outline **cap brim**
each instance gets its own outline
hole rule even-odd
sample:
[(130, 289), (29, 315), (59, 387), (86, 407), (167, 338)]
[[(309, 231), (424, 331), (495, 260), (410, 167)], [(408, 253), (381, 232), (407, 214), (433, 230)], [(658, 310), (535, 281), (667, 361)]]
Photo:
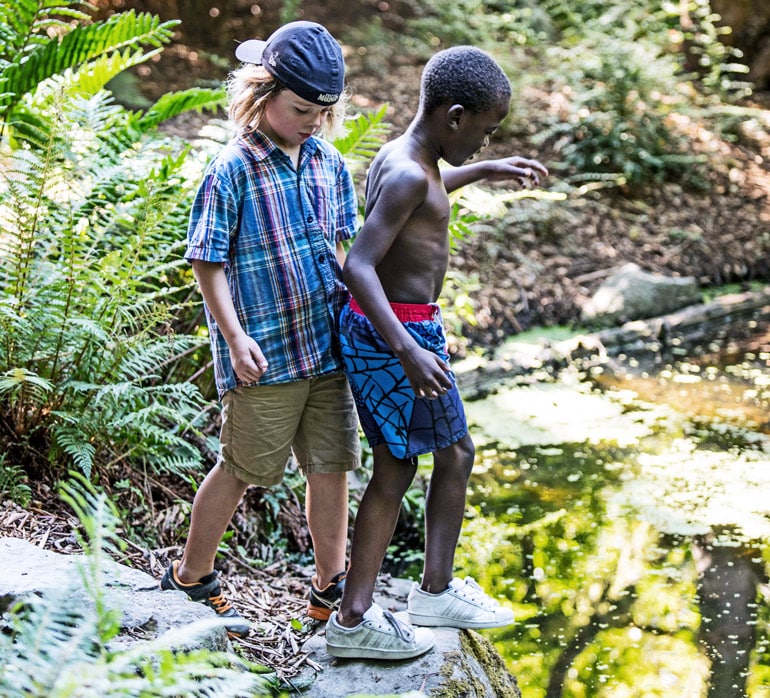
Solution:
[(263, 52), (267, 42), (260, 40), (246, 40), (238, 45), (235, 51), (235, 55), (237, 59), (244, 63), (261, 64)]

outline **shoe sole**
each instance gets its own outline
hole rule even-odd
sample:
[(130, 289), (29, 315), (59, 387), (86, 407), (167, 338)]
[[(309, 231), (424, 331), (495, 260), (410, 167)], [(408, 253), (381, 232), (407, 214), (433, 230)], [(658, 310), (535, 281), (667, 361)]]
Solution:
[(482, 621), (467, 621), (448, 618), (440, 616), (429, 616), (417, 615), (409, 612), (408, 615), (410, 621), (413, 625), (425, 627), (448, 627), (462, 629), (484, 629), (504, 627), (514, 623), (514, 618), (486, 622)]
[(322, 621), (327, 621), (331, 615), (334, 609), (320, 608), (313, 606), (309, 605), (306, 612), (307, 616), (314, 619)]
[(433, 648), (433, 644), (427, 647), (422, 647), (411, 650), (397, 650), (391, 651), (380, 649), (365, 648), (361, 647), (335, 646), (327, 644), (327, 651), (329, 655), (338, 658), (366, 659), (398, 660), (415, 658), (429, 651)]

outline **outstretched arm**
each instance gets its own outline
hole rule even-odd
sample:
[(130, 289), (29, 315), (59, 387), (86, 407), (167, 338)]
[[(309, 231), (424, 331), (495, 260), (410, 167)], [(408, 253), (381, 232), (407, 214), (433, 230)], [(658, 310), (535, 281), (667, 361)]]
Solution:
[(466, 185), (483, 179), (490, 181), (516, 180), (522, 187), (527, 188), (537, 187), (541, 179), (548, 175), (548, 171), (539, 161), (516, 156), (505, 158), (480, 161), (442, 170), (442, 179), (448, 193)]

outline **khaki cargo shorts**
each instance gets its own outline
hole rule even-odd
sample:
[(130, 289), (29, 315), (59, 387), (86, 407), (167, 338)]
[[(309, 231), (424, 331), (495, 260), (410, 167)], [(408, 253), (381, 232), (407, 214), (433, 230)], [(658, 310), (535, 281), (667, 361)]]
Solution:
[(351, 390), (344, 374), (340, 372), (285, 384), (245, 386), (227, 391), (222, 399), (223, 410), (218, 466), (249, 484), (270, 487), (280, 483), (293, 453), (299, 468), (304, 474), (344, 472), (357, 468), (360, 463), (360, 444), (357, 416)]

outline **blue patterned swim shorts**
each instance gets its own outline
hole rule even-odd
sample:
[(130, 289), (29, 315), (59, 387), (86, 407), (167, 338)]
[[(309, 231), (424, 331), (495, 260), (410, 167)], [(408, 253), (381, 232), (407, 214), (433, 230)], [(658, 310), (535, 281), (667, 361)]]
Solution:
[[(451, 373), (453, 387), (435, 400), (416, 396), (398, 359), (353, 299), (342, 309), (340, 317), (340, 335), (344, 367), (353, 392), (362, 429), (371, 447), (385, 443), (396, 458), (407, 459), (444, 448), (460, 440), (467, 432), (467, 423), (461, 398)], [(391, 308), (407, 330), (422, 347), (433, 352), (445, 361), (449, 360), (440, 312), (436, 304), (404, 304), (392, 303)]]

